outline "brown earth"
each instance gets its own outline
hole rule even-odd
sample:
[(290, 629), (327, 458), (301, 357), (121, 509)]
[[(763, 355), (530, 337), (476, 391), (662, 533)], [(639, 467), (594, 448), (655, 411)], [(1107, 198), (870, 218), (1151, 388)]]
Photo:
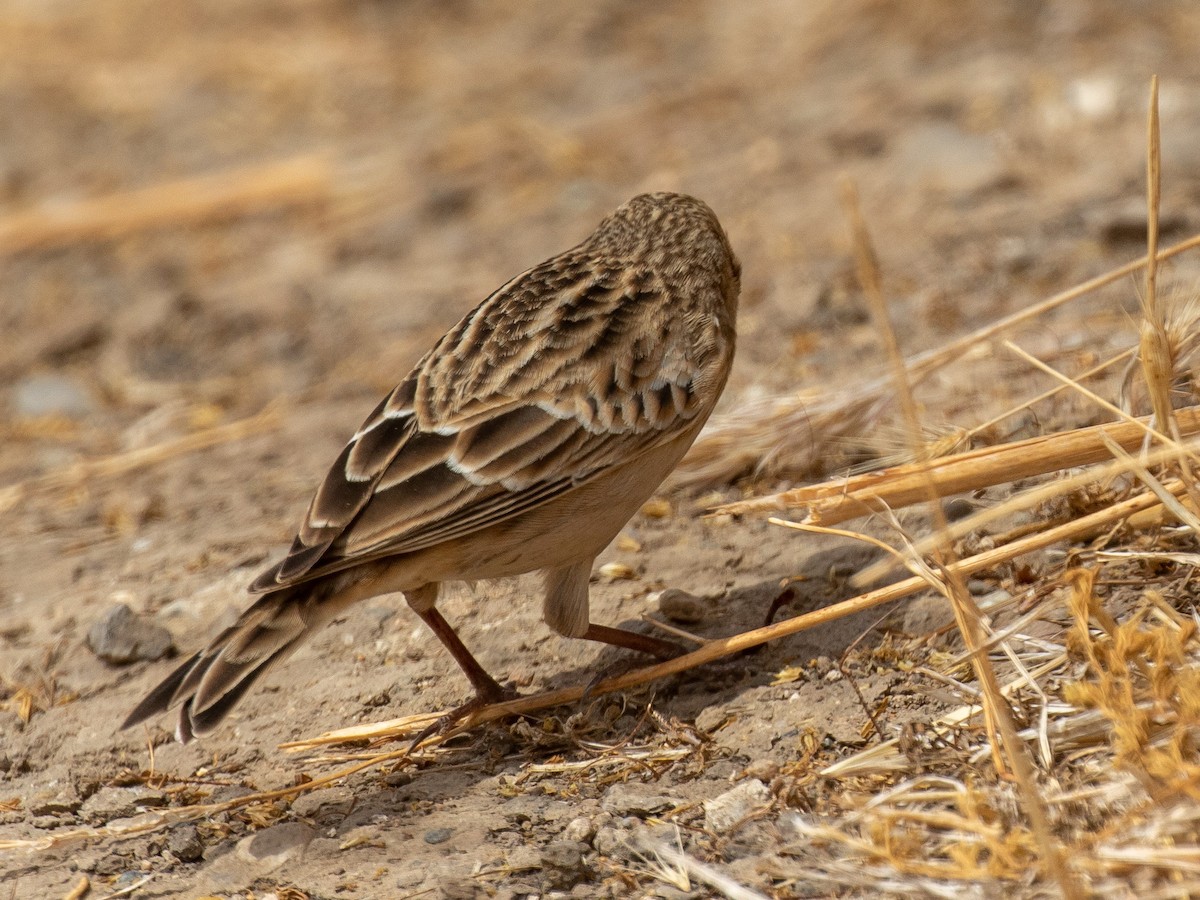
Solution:
[[(1162, 75), (1164, 242), (1200, 226), (1200, 12), (1191, 0), (1022, 2), (541, 3), (121, 0), (104, 4), (8, 3), (0, 13), (0, 485), (24, 485), (0, 512), (0, 840), (39, 839), (157, 806), (287, 785), (329, 767), (283, 753), (276, 744), (341, 726), (453, 706), (468, 690), (453, 664), (398, 599), (367, 602), (312, 641), (245, 700), (227, 728), (186, 748), (167, 740), (169, 722), (121, 733), (116, 725), (170, 663), (105, 664), (85, 644), (87, 631), (118, 602), (170, 630), (178, 653), (192, 653), (247, 603), (243, 586), (289, 542), (311, 490), (350, 432), (433, 339), (506, 278), (581, 239), (607, 211), (644, 189), (682, 190), (704, 198), (723, 220), (745, 267), (738, 361), (721, 410), (767, 392), (847, 384), (882, 371), (876, 337), (853, 277), (837, 177), (857, 179), (905, 352), (914, 353), (1140, 255), (1145, 107), (1150, 73)], [(893, 732), (959, 702), (938, 685), (870, 664), (849, 680), (831, 663), (865, 633), (860, 650), (880, 647), (880, 615), (866, 614), (652, 686), (653, 691), (565, 708), (537, 723), (489, 729), (418, 771), (370, 771), (255, 817), (239, 812), (132, 838), (0, 854), (0, 897), (63, 897), (85, 874), (100, 897), (152, 876), (131, 897), (708, 896), (668, 886), (630, 846), (647, 820), (679, 823), (682, 846), (759, 891), (789, 897), (787, 809), (820, 810), (820, 791), (776, 793), (771, 811), (727, 834), (705, 832), (701, 802), (796, 763), (830, 762), (864, 747), (867, 718), (854, 686)], [(761, 521), (700, 518), (715, 497), (671, 493), (669, 516), (638, 516), (601, 561), (628, 564), (635, 577), (593, 583), (595, 619), (616, 625), (655, 611), (651, 593), (666, 586), (717, 599), (690, 629), (714, 638), (760, 625), (784, 578), (802, 575), (790, 613), (852, 595), (843, 578), (870, 556), (854, 544), (799, 536)], [(561, 640), (541, 625), (534, 582), (452, 587), (441, 607), (485, 665), (527, 691), (580, 684), (624, 655)], [(62, 213), (91, 198), (296, 158), (314, 174), (283, 203), (267, 200), (112, 235), (99, 226), (34, 242), (27, 212)], [(1126, 281), (1017, 334), (1029, 350), (1079, 368), (1130, 341), (1137, 291)], [(1045, 384), (999, 353), (965, 382), (955, 369), (923, 386), (927, 422), (968, 426)], [(35, 479), (242, 419), (270, 407), (274, 414), (241, 438), (57, 486)], [(532, 765), (595, 759), (599, 745), (645, 748), (651, 762), (601, 764), (583, 774), (532, 770)], [(847, 454), (871, 458), (901, 443), (893, 432), (867, 435)], [(1094, 414), (1080, 402), (1055, 407), (1055, 424), (1085, 424)], [(1200, 259), (1176, 261), (1168, 280), (1194, 285)], [(797, 681), (772, 684), (786, 666), (801, 666)]]

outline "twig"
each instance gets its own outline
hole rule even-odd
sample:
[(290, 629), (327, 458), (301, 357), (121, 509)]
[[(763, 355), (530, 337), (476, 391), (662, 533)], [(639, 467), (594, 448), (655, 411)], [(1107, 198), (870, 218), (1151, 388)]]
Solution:
[(280, 418), (277, 408), (270, 406), (258, 414), (226, 424), (204, 429), (169, 441), (93, 460), (75, 463), (63, 469), (0, 488), (0, 514), (8, 511), (22, 500), (35, 493), (62, 491), (95, 479), (122, 475), (174, 457), (268, 431), (280, 425)]
[(228, 219), (262, 209), (323, 201), (329, 195), (331, 175), (325, 158), (309, 155), (288, 160), (176, 181), (160, 183), (126, 192), (90, 199), (61, 210), (38, 210), (16, 214), (0, 220), (0, 256), (72, 243), (110, 240), (143, 230), (192, 224), (215, 219)]
[[(951, 603), (959, 629), (969, 651), (983, 691), (985, 719), (990, 730), (997, 727), (1034, 832), (1037, 836), (1047, 875), (1058, 883), (1062, 895), (1067, 898), (1082, 898), (1051, 828), (1044, 802), (1036, 787), (1033, 767), (1024, 744), (1020, 739), (988, 654), (979, 651), (984, 632), (981, 614), (966, 588), (961, 575), (950, 568), (951, 546), (943, 541), (937, 556), (944, 587), (931, 578), (931, 585), (942, 590)], [(843, 183), (843, 196), (854, 234), (861, 280), (891, 364), (907, 427), (913, 459), (923, 458), (919, 415), (883, 296), (874, 255), (852, 182), (846, 179)], [(932, 479), (925, 475), (924, 486), (929, 508), (937, 532), (946, 532), (947, 522)], [(1001, 760), (996, 756), (996, 771), (1004, 772)]]

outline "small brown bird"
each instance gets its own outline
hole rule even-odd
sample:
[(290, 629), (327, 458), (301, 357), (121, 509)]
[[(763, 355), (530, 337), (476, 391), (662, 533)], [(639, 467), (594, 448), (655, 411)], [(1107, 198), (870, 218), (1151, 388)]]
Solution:
[(435, 606), (441, 581), (488, 579), (541, 570), (545, 579), (543, 619), (557, 633), (669, 657), (680, 651), (668, 641), (590, 622), (588, 588), (593, 561), (670, 472), (695, 439), (723, 390), (733, 359), (740, 267), (718, 219), (706, 204), (687, 195), (660, 193), (636, 196), (601, 222), (585, 242), (509, 280), (450, 330), (376, 408), (342, 451), (318, 489), (287, 557), (254, 580), (249, 590), (263, 595), (230, 627), (174, 671), (130, 713), (122, 728), (179, 706), (176, 736), (183, 743), (216, 727), (261, 675), (356, 600), (398, 591), (447, 648), (468, 677), (477, 696), (452, 716), (510, 696), (479, 664)]

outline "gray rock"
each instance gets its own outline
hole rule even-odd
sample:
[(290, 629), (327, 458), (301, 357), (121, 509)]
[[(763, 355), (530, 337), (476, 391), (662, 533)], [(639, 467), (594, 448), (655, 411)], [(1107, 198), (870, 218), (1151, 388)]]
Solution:
[(717, 834), (726, 834), (736, 825), (752, 813), (769, 805), (772, 799), (772, 794), (765, 784), (757, 779), (750, 779), (713, 799), (704, 801), (703, 805), (705, 812), (705, 829)]
[(197, 829), (194, 825), (186, 824), (175, 828), (169, 836), (167, 849), (179, 860), (185, 862), (195, 862), (202, 858), (204, 847)]
[(602, 808), (615, 816), (625, 817), (629, 816), (644, 817), (677, 806), (676, 800), (656, 790), (654, 786), (637, 783), (616, 784), (608, 790), (601, 801)]
[(36, 829), (45, 830), (52, 830), (70, 826), (76, 823), (73, 816), (69, 815), (43, 815), (41, 816), (35, 816), (29, 819), (29, 824)]
[(88, 633), (86, 642), (95, 655), (110, 664), (121, 665), (141, 660), (151, 661), (161, 659), (173, 650), (173, 640), (170, 632), (161, 626), (137, 616), (127, 605), (122, 603), (114, 606), (101, 618), (95, 622)]
[(703, 621), (708, 617), (710, 606), (709, 601), (679, 589), (669, 588), (660, 592), (657, 598), (657, 604), (660, 612), (670, 620), (678, 624), (695, 624)]
[(316, 830), (297, 821), (273, 826), (241, 840), (237, 846), (237, 855), (245, 861), (258, 864), (260, 872), (271, 871), (302, 852), (316, 836)]
[(451, 878), (443, 881), (439, 886), (439, 897), (443, 900), (479, 900), (487, 896), (484, 887), (477, 881), (471, 878)]
[(906, 171), (906, 177), (925, 183), (929, 188), (955, 193), (971, 193), (999, 183), (1007, 170), (994, 142), (990, 137), (965, 131), (948, 122), (932, 122), (912, 127), (902, 134), (896, 144), (894, 163)]
[(133, 787), (106, 787), (99, 790), (85, 801), (81, 809), (81, 814), (91, 822), (105, 822), (134, 815), (145, 807), (158, 807), (166, 804), (166, 798), (163, 793), (144, 786)]
[(585, 845), (574, 841), (557, 841), (551, 843), (542, 849), (541, 856), (544, 883), (549, 889), (567, 890), (584, 881), (590, 880), (592, 873), (585, 861), (585, 854), (589, 848)]
[(424, 838), (425, 843), (432, 845), (440, 844), (449, 840), (453, 833), (453, 829), (444, 827), (431, 830), (425, 833)]
[(81, 418), (95, 410), (95, 402), (87, 391), (72, 379), (58, 374), (39, 374), (27, 376), (16, 384), (12, 394), (13, 411), (17, 417), (34, 418), (42, 416), (57, 415), (73, 418)]
[(607, 826), (599, 828), (593, 840), (593, 845), (597, 853), (605, 857), (614, 857), (618, 855), (623, 847), (627, 842), (628, 833), (623, 829), (611, 826)]
[(595, 827), (591, 820), (585, 817), (578, 817), (569, 822), (562, 834), (564, 840), (586, 844), (590, 842), (595, 833)]
[(28, 813), (33, 816), (53, 816), (75, 813), (80, 807), (82, 802), (77, 792), (70, 786), (57, 791), (49, 790), (40, 792), (28, 805)]

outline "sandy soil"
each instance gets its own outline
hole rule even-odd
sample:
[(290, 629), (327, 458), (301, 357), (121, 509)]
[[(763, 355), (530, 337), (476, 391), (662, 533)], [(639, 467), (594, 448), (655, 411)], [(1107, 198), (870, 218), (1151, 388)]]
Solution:
[[(229, 726), (186, 749), (168, 741), (167, 721), (125, 733), (115, 729), (133, 703), (169, 669), (167, 660), (111, 666), (88, 649), (85, 635), (117, 602), (170, 631), (177, 653), (192, 653), (245, 605), (244, 585), (288, 543), (313, 487), (349, 433), (434, 338), (507, 277), (581, 239), (608, 210), (643, 189), (676, 189), (702, 196), (722, 218), (745, 267), (739, 358), (721, 410), (768, 391), (841, 385), (879, 370), (876, 338), (853, 278), (837, 176), (857, 179), (906, 353), (916, 352), (1140, 254), (1145, 98), (1151, 72), (1163, 80), (1164, 242), (1200, 227), (1200, 13), (1192, 2), (994, 2), (526, 3), (119, 0), (102, 5), (8, 2), (0, 13), (0, 486), (16, 485), (0, 515), (0, 839), (33, 839), (163, 806), (287, 785), (325, 768), (277, 750), (277, 743), (349, 724), (450, 707), (466, 696), (466, 683), (399, 600), (370, 601), (314, 639), (243, 703)], [(788, 812), (820, 810), (822, 786), (771, 793), (781, 768), (832, 761), (864, 746), (865, 710), (887, 697), (886, 728), (924, 721), (956, 700), (935, 686), (870, 661), (890, 624), (875, 614), (800, 636), (635, 693), (560, 710), (543, 722), (490, 729), (416, 772), (371, 772), (252, 816), (243, 811), (138, 837), (0, 855), (0, 897), (59, 897), (87, 875), (96, 897), (142, 882), (135, 897), (708, 896), (669, 886), (630, 848), (646, 821), (740, 881), (770, 895), (790, 897)], [(785, 578), (802, 575), (789, 614), (851, 595), (844, 578), (868, 557), (857, 545), (803, 537), (759, 521), (700, 518), (716, 497), (669, 493), (669, 516), (638, 516), (601, 561), (627, 563), (635, 577), (593, 583), (595, 619), (616, 625), (656, 611), (651, 592), (667, 586), (715, 599), (689, 628), (712, 638), (760, 625)], [(89, 198), (297, 158), (326, 174), (291, 198), (107, 236), (102, 228), (27, 247), (28, 211), (66, 211)], [(561, 641), (542, 626), (531, 580), (452, 588), (442, 608), (486, 666), (527, 691), (579, 684), (623, 655)], [(1017, 336), (1031, 350), (1077, 365), (1128, 337), (1137, 291), (1125, 282)], [(970, 426), (1032, 384), (1016, 361), (996, 357), (968, 384), (947, 374), (922, 387), (928, 422)], [(247, 436), (80, 481), (45, 482), (75, 464), (157, 446), (271, 409)], [(752, 778), (766, 783), (773, 806), (737, 828), (714, 836), (701, 804)], [(597, 745), (643, 747), (651, 760), (563, 773), (531, 766), (594, 759)], [(872, 433), (850, 452), (867, 459), (900, 444), (895, 433)], [(832, 663), (858, 638), (854, 685)], [(1093, 413), (1063, 403), (1056, 424), (1085, 424)], [(1175, 263), (1168, 279), (1195, 284), (1196, 258)], [(755, 486), (722, 487), (726, 499)]]

